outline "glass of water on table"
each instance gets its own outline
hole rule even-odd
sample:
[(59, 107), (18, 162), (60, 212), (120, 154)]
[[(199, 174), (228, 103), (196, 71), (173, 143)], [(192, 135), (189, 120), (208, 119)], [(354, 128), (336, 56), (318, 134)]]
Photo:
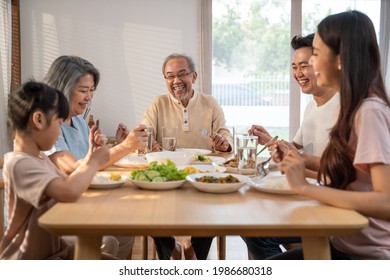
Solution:
[(239, 135), (237, 138), (237, 156), (238, 168), (238, 172), (243, 175), (255, 175), (256, 171), (256, 164), (257, 152), (258, 138), (257, 136)]
[(164, 126), (162, 129), (162, 149), (165, 151), (175, 151), (177, 142), (177, 139), (178, 127), (170, 127)]

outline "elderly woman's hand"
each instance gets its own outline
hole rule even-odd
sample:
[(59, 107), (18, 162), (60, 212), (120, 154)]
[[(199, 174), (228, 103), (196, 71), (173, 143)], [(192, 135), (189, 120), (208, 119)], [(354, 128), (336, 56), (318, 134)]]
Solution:
[(116, 133), (116, 142), (119, 144), (123, 142), (126, 138), (129, 133), (129, 129), (127, 128), (125, 124), (121, 123), (119, 123)]
[(213, 148), (217, 151), (225, 152), (229, 152), (232, 151), (232, 148), (229, 143), (227, 139), (220, 134), (216, 133), (218, 134), (215, 134), (211, 135), (211, 139)]
[(95, 125), (93, 125), (90, 130), (90, 146), (91, 146), (93, 150), (100, 146), (106, 145), (108, 140), (105, 134), (103, 134), (97, 124)]

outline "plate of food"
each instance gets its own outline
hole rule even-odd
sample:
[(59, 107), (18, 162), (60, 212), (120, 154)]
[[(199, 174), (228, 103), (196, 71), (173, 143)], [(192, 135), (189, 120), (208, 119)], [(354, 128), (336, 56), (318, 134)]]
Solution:
[(189, 174), (182, 170), (178, 169), (175, 163), (169, 160), (168, 159), (167, 163), (159, 163), (155, 161), (150, 163), (147, 169), (141, 170), (136, 170), (132, 171), (131, 176), (131, 181), (138, 187), (151, 190), (163, 190), (174, 189), (180, 187), (185, 181), (185, 177)]
[(210, 165), (202, 165), (196, 164), (198, 165), (186, 165), (178, 166), (176, 167), (180, 170), (183, 170), (189, 174), (199, 173), (203, 173), (218, 172), (222, 173), (226, 171), (226, 168), (222, 166)]
[(149, 165), (148, 161), (146, 160), (144, 156), (125, 156), (114, 164), (115, 166), (128, 168), (139, 169), (147, 168)]
[[(269, 193), (280, 194), (286, 194), (290, 195), (292, 194), (296, 194), (290, 187), (287, 181), (287, 177), (279, 172), (281, 171), (276, 171), (274, 172), (270, 172), (267, 176), (263, 178), (257, 177), (253, 177), (249, 179), (248, 184), (253, 188), (260, 191)], [(310, 178), (306, 178), (310, 184), (315, 184), (318, 182), (314, 179)]]
[(220, 165), (225, 162), (225, 158), (216, 156), (210, 156), (196, 155), (198, 156), (193, 156), (190, 164), (210, 164), (215, 163), (216, 165)]
[(200, 191), (204, 192), (213, 193), (229, 193), (237, 191), (248, 182), (249, 177), (243, 175), (215, 172), (217, 173), (205, 173), (191, 174), (186, 177), (186, 180), (192, 184), (196, 188)]
[(227, 172), (232, 173), (237, 173), (238, 171), (238, 165), (237, 158), (234, 157), (226, 161), (221, 164), (220, 165), (226, 168)]
[(200, 155), (207, 155), (212, 153), (212, 151), (210, 150), (204, 149), (200, 149), (184, 148), (176, 148), (176, 151), (185, 152), (195, 155), (195, 156)]
[(120, 187), (123, 183), (127, 182), (130, 179), (129, 176), (121, 175), (122, 174), (111, 172), (113, 173), (106, 173), (96, 174), (93, 178), (89, 187), (89, 188), (96, 189), (107, 189)]

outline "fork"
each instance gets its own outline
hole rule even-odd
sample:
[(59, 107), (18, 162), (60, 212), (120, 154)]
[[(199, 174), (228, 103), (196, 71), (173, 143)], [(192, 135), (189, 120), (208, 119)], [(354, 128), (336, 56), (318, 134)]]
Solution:
[(259, 163), (256, 167), (256, 175), (254, 176), (262, 178), (269, 174), (269, 163), (272, 157), (269, 157), (268, 159), (264, 161)]
[[(257, 154), (258, 157), (260, 153), (264, 151), (267, 147), (265, 144), (264, 146)], [(278, 136), (276, 136), (272, 138), (268, 143), (276, 141), (278, 138)]]

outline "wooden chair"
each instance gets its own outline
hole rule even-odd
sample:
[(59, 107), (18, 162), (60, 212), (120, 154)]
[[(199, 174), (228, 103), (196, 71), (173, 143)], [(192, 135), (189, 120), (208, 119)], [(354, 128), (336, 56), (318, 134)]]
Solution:
[[(217, 256), (218, 260), (225, 260), (226, 258), (226, 236), (218, 236), (217, 239)], [(141, 241), (142, 259), (147, 261), (148, 257), (148, 236), (141, 236)], [(157, 253), (153, 243), (152, 258), (153, 259), (157, 259)]]

